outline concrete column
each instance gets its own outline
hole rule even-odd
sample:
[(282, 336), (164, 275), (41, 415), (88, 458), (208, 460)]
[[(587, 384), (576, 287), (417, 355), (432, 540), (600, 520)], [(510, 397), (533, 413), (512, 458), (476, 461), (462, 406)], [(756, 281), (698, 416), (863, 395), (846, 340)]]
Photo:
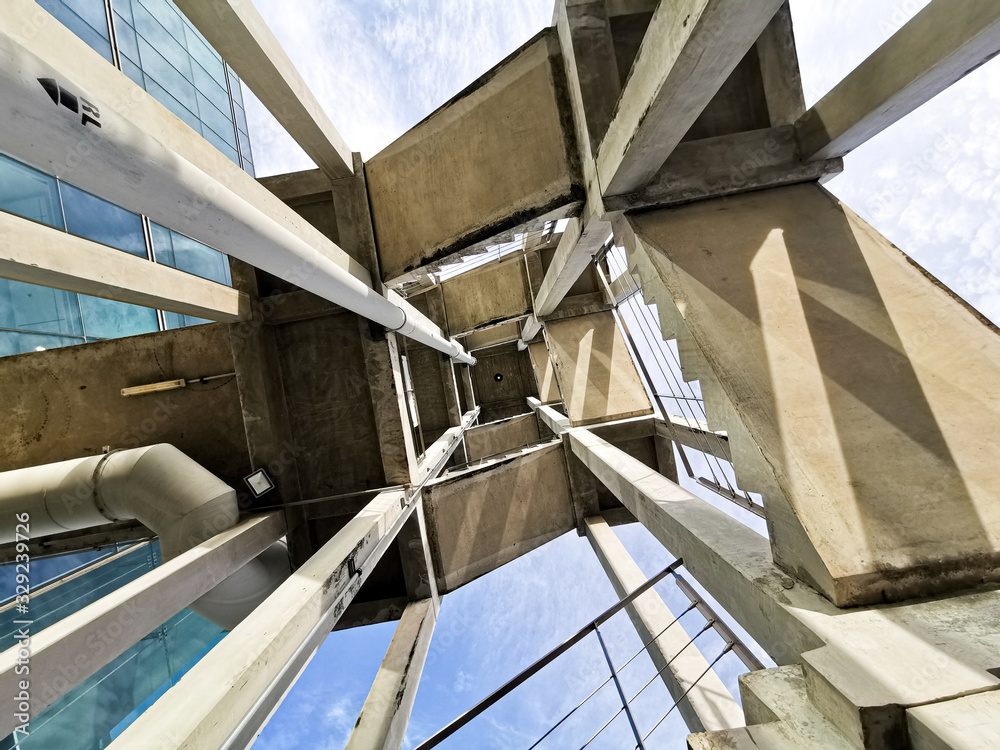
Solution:
[(221, 641), (110, 745), (116, 750), (166, 750), (176, 748), (218, 748), (233, 740), (232, 747), (248, 747), (362, 586), (415, 507), (402, 491), (382, 492)]
[(420, 677), (429, 648), (437, 614), (436, 605), (430, 598), (409, 603), (404, 610), (391, 642), (358, 718), (355, 727), (346, 746), (346, 750), (398, 750), (402, 746)]
[[(266, 549), (284, 534), (284, 525), (279, 512), (247, 520), (183, 553), (36, 634), (32, 633), (30, 643), (31, 656), (29, 677), (18, 672), (18, 643), (0, 654), (0, 690), (12, 696), (17, 694), (19, 681), (30, 680), (31, 715), (36, 716), (141, 639)], [(0, 734), (6, 737), (18, 724), (11, 711), (1, 711), (0, 716)]]
[[(708, 670), (708, 662), (679, 622), (671, 624), (676, 617), (657, 593), (652, 589), (638, 597), (625, 608), (643, 643), (649, 642), (646, 648), (665, 685), (675, 701), (681, 698), (678, 709), (690, 731), (697, 732), (738, 727), (745, 724), (742, 710), (714, 670)], [(587, 536), (619, 598), (623, 598), (646, 581), (646, 577), (633, 560), (605, 520), (598, 515), (585, 520)]]
[(461, 379), (461, 383), (465, 397), (466, 405), (466, 411), (473, 410), (476, 406), (476, 402), (471, 373), (471, 367), (467, 365), (460, 365)]

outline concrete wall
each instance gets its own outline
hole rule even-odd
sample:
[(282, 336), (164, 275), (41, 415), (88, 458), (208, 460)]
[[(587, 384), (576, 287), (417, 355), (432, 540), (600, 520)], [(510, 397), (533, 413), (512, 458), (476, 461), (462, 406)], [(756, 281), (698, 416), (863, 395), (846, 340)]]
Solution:
[(652, 408), (613, 315), (608, 311), (547, 323), (546, 329), (549, 351), (563, 398), (574, 426), (630, 417), (651, 414)]
[(553, 30), (546, 30), (373, 158), (366, 165), (382, 277), (388, 280), (582, 198), (577, 152), (565, 98), (558, 41)]
[(120, 388), (182, 378), (187, 379), (234, 372), (229, 326), (214, 324), (0, 358), (0, 406), (4, 415), (4, 429), (0, 434), (0, 471), (102, 453), (103, 446), (121, 449), (166, 442), (172, 444), (240, 490), (241, 478), (251, 472), (236, 379), (223, 379), (182, 389), (135, 397), (121, 397)]
[(533, 308), (524, 263), (518, 256), (505, 261), (490, 263), (482, 270), (476, 270), (445, 281), (441, 286), (450, 332), (457, 334), (506, 319), (528, 314)]
[(534, 443), (540, 440), (537, 420), (533, 412), (496, 422), (481, 425), (470, 429), (465, 433), (466, 451), (470, 461), (504, 452)]
[(558, 444), (529, 449), (520, 455), (491, 465), (485, 469), (473, 470), (432, 485), (423, 491), (429, 539), (441, 594), (447, 593), (530, 551), (576, 526), (566, 472), (563, 446)]
[(506, 344), (478, 352), (478, 363), (471, 371), (477, 403), (482, 407), (480, 422), (485, 423), (525, 413), (529, 410), (526, 401), (529, 396), (537, 396), (537, 389), (531, 369), (530, 359), (527, 351), (518, 351), (514, 344)]

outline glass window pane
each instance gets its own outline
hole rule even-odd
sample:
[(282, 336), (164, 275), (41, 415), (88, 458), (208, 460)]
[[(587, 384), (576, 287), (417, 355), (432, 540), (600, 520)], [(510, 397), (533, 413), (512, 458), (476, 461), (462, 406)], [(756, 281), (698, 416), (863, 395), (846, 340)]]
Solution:
[(62, 189), (63, 205), (66, 217), (67, 230), (72, 233), (144, 258), (147, 256), (141, 218), (137, 215), (63, 182)]
[(245, 113), (243, 107), (236, 103), (234, 107), (236, 113), (238, 128), (244, 135), (248, 134), (248, 127)]
[(230, 145), (227, 141), (216, 134), (208, 126), (202, 128), (202, 132), (205, 138), (237, 165), (239, 164), (238, 154), (234, 146)]
[(119, 50), (121, 54), (128, 57), (133, 60), (139, 60), (139, 55), (138, 44), (135, 32), (130, 23), (118, 13), (115, 13), (116, 29), (116, 34), (119, 46)]
[(59, 203), (58, 190), (55, 179), (0, 154), (0, 209), (62, 229), (63, 224)]
[(236, 147), (236, 132), (231, 117), (223, 114), (205, 97), (199, 92), (198, 97), (200, 117), (203, 123), (234, 148)]
[(39, 0), (40, 5), (108, 61), (112, 61), (110, 39), (108, 33), (106, 13), (103, 0)]
[[(158, 41), (150, 42), (142, 35), (138, 40), (140, 52), (140, 62), (146, 76), (153, 79), (172, 96), (193, 112), (197, 108), (194, 85), (172, 64), (159, 51), (165, 48)], [(156, 49), (151, 45), (155, 43)], [(188, 66), (188, 76), (190, 71)]]
[(84, 295), (80, 295), (80, 303), (83, 313), (84, 327), (88, 338), (108, 339), (153, 332), (159, 330), (155, 310), (121, 302)]
[(63, 347), (84, 343), (84, 339), (24, 332), (0, 331), (0, 356), (7, 356)]
[(121, 58), (122, 68), (123, 72), (134, 82), (141, 87), (145, 88), (145, 80), (141, 68), (136, 64), (123, 55)]
[(212, 321), (192, 316), (165, 311), (164, 310), (165, 328), (169, 330), (196, 325), (211, 323)]
[(75, 293), (0, 278), (0, 328), (52, 333), (57, 334), (83, 336), (83, 330), (81, 325), (79, 304)]
[(149, 15), (159, 21), (172, 37), (182, 43), (184, 39), (184, 25), (182, 16), (173, 4), (164, 0), (133, 0), (133, 12), (135, 16), (138, 31), (143, 34), (143, 29), (139, 27), (139, 16), (144, 15)]
[(186, 34), (187, 48), (194, 59), (217, 84), (225, 87), (225, 72), (222, 59), (215, 50), (211, 48), (203, 38), (190, 26), (186, 24)]
[[(228, 256), (176, 232), (172, 232), (152, 223), (157, 262), (164, 264), (206, 279), (229, 285), (231, 284)], [(170, 238), (169, 244), (162, 238), (164, 232), (169, 232)]]

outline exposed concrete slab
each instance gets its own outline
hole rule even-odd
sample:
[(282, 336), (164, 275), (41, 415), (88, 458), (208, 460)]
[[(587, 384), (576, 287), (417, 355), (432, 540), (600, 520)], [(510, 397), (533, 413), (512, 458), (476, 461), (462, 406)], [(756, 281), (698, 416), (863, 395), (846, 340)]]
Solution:
[(523, 316), (531, 312), (532, 307), (525, 267), (518, 257), (487, 265), (482, 271), (478, 270), (449, 279), (441, 284), (449, 330), (455, 335), (493, 324), (506, 319)]
[(996, 55), (1000, 49), (1000, 6), (990, 2), (974, 2), (962, 6), (963, 13), (955, 13), (955, 7), (946, 1), (938, 0), (928, 4), (836, 86), (802, 116), (797, 123), (803, 156), (810, 159), (824, 159), (843, 156), (915, 109)]
[(0, 254), (0, 277), (11, 279), (222, 322), (242, 321), (250, 318), (250, 302), (247, 295), (235, 289), (79, 237), (5, 212), (0, 214), (0, 233), (5, 238)]
[(655, 10), (608, 130), (597, 154), (597, 166), (603, 195), (611, 195), (634, 191), (644, 186), (662, 165), (762, 32), (781, 5), (781, 0), (686, 0), (682, 3), (660, 3)]
[[(638, 597), (626, 607), (626, 611), (660, 676), (674, 700), (679, 702), (677, 708), (691, 732), (697, 732), (739, 727), (745, 724), (742, 710), (696, 645), (691, 643), (691, 637), (655, 590), (651, 590)], [(585, 524), (587, 536), (618, 597), (622, 599), (645, 582), (647, 578), (602, 517), (587, 517)]]
[(755, 44), (771, 127), (794, 124), (806, 110), (789, 3), (786, 1), (774, 16)]
[(177, 6), (248, 86), (309, 157), (331, 178), (345, 177), (353, 173), (351, 152), (253, 4), (229, 0), (178, 0)]
[(470, 461), (503, 453), (538, 442), (540, 438), (537, 421), (534, 414), (524, 414), (508, 419), (485, 424), (469, 429), (465, 435), (466, 450)]
[(565, 97), (558, 42), (553, 31), (546, 30), (373, 158), (366, 165), (383, 278), (390, 279), (431, 261), (437, 260), (498, 233), (583, 199), (573, 130), (563, 111)]
[(576, 426), (654, 413), (642, 385), (623, 338), (610, 311), (547, 323), (546, 335), (555, 372), (572, 424)]
[(346, 750), (399, 750), (402, 746), (409, 718), (436, 621), (436, 605), (429, 599), (409, 603), (404, 611), (346, 746)]
[[(992, 327), (818, 186), (795, 186), (630, 217), (644, 254), (684, 314), (684, 320), (766, 460), (807, 537), (772, 538), (776, 561), (810, 579), (840, 606), (898, 599), (966, 586), (996, 577), (1000, 550), (1000, 511), (993, 500), (1000, 489), (994, 468), (1000, 461), (1000, 447), (982, 443), (978, 436), (995, 432), (1000, 421), (1000, 402), (988, 384), (1000, 378), (1000, 340)], [(768, 515), (786, 512), (779, 503), (769, 501)]]
[(575, 528), (573, 510), (561, 444), (557, 443), (527, 449), (515, 455), (474, 470), (447, 477), (425, 488), (424, 495), (428, 531), (438, 577), (438, 588), (443, 593), (447, 593)]
[(516, 341), (521, 337), (517, 319), (503, 323), (475, 331), (465, 336), (465, 346), (469, 352)]

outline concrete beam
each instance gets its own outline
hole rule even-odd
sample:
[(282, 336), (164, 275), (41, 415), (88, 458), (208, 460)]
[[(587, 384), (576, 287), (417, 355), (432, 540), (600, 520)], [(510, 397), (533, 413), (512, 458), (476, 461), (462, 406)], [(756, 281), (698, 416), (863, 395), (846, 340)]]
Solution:
[(574, 218), (569, 221), (564, 232), (534, 301), (535, 317), (540, 318), (551, 314), (562, 301), (573, 285), (593, 261), (593, 257), (599, 252), (612, 233), (611, 223), (594, 218), (584, 226), (583, 220)]
[(438, 606), (440, 601), (437, 586), (437, 579), (429, 546), (426, 523), (423, 507), (422, 495), (409, 520), (403, 525), (398, 536), (398, 541), (404, 581), (409, 601), (430, 599)]
[(198, 747), (248, 747), (367, 579), (416, 504), (399, 490), (380, 494), (303, 565), (259, 607), (200, 660), (180, 681), (165, 693), (109, 746), (117, 750), (162, 750)]
[(353, 172), (353, 162), (350, 150), (253, 4), (236, 0), (177, 0), (176, 5), (234, 70), (318, 167), (332, 179), (350, 176)]
[(958, 6), (947, 0), (933, 0), (801, 117), (797, 124), (803, 158), (817, 160), (843, 156), (974, 70), (1000, 52), (1000, 4), (987, 0), (970, 0)]
[(550, 406), (544, 405), (536, 398), (530, 397), (526, 400), (529, 407), (540, 416), (543, 422), (554, 434), (559, 435), (572, 428), (569, 418), (561, 414)]
[(712, 431), (705, 422), (691, 418), (672, 415), (666, 415), (669, 420), (669, 426), (664, 420), (656, 420), (655, 432), (657, 436), (675, 441), (686, 447), (712, 455), (727, 461), (732, 461), (729, 439), (725, 432)]
[[(183, 553), (91, 604), (73, 613), (31, 637), (30, 681), (31, 685), (30, 714), (34, 717), (167, 620), (266, 549), (284, 534), (284, 525), (279, 512), (247, 520)], [(19, 645), (15, 644), (0, 654), (0, 687), (13, 695), (18, 692), (17, 683), (24, 678), (17, 670)], [(18, 723), (11, 711), (0, 712), (0, 732), (6, 737)]]
[(249, 295), (226, 286), (121, 251), (8, 213), (0, 213), (0, 234), (5, 238), (0, 253), (0, 277), (222, 322), (235, 322), (250, 319)]
[(448, 430), (434, 443), (426, 448), (424, 455), (417, 464), (411, 480), (414, 485), (422, 485), (425, 481), (438, 475), (451, 456), (462, 442), (464, 432), (475, 422), (479, 415), (480, 408), (477, 407), (463, 415), (461, 424)]
[[(691, 733), (744, 726), (743, 711), (697, 647), (674, 614), (655, 590), (650, 590), (633, 600), (626, 608), (627, 613), (668, 690), (675, 701), (679, 701), (678, 709)], [(648, 579), (603, 518), (596, 516), (585, 520), (586, 535), (619, 598), (624, 598)]]
[(655, 11), (610, 125), (596, 156), (598, 177), (603, 196), (637, 191), (650, 181), (762, 32), (782, 4), (782, 0), (684, 0), (680, 2), (660, 2)]
[(436, 621), (436, 606), (429, 598), (407, 604), (345, 749), (347, 750), (399, 750), (402, 746), (409, 718)]

